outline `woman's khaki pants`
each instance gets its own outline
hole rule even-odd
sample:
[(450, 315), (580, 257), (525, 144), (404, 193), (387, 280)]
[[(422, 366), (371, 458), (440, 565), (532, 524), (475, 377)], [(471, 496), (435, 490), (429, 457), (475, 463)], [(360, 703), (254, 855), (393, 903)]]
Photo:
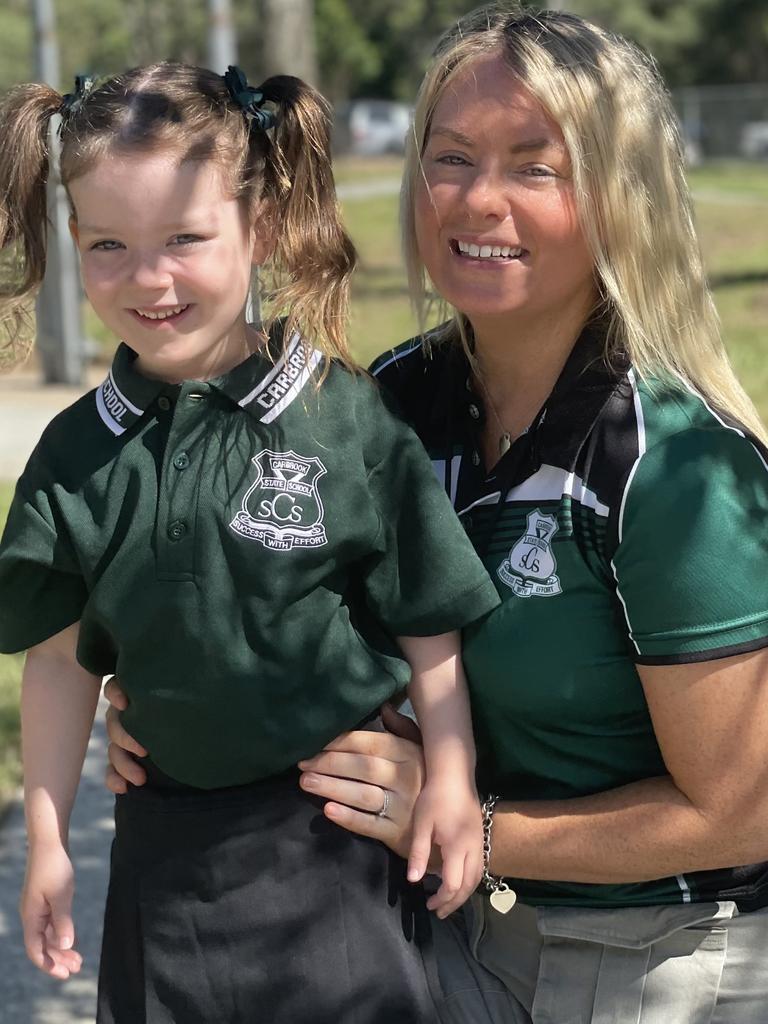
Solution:
[(435, 939), (444, 998), (440, 1011), (443, 1024), (768, 1024), (768, 908), (740, 915), (732, 902), (603, 910), (516, 905), (506, 917), (491, 909), (486, 899), (476, 895), (463, 911), (444, 922), (434, 920)]

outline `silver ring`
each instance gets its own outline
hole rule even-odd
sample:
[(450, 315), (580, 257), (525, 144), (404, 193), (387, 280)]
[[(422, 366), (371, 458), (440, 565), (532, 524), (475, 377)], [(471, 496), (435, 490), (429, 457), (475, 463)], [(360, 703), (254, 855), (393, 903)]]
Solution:
[(389, 805), (389, 792), (387, 789), (383, 789), (383, 802), (382, 806), (378, 812), (376, 812), (376, 817), (387, 817), (387, 813)]

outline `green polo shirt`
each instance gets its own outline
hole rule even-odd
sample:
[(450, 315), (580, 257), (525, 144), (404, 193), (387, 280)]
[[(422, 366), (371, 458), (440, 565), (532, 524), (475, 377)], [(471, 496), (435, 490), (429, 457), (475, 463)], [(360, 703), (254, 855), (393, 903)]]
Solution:
[[(480, 434), (486, 413), (460, 346), (436, 345), (428, 359), (414, 341), (383, 355), (372, 368), (380, 381), (397, 396), (432, 457), (434, 467), (498, 589), (503, 604), (465, 632), (464, 659), (470, 683), (482, 789), (515, 800), (563, 799), (587, 795), (666, 773), (636, 666), (712, 660), (768, 646), (768, 473), (765, 450), (741, 429), (684, 388), (643, 383), (624, 359), (609, 369), (602, 358), (603, 332), (595, 325), (583, 334), (545, 406), (530, 429), (488, 473), (480, 462)], [(525, 902), (605, 906), (735, 898), (743, 910), (768, 904), (768, 863), (633, 884), (605, 886), (514, 879), (511, 883)]]
[(364, 719), (408, 681), (409, 671), (392, 642), (396, 635), (433, 635), (462, 627), (498, 605), (498, 596), (435, 477), (418, 438), (384, 404), (377, 384), (334, 365), (319, 390), (315, 387), (321, 356), (304, 348), (297, 336), (281, 352), (277, 342), (217, 380), (169, 385), (139, 375), (131, 349), (121, 346), (105, 383), (51, 421), (18, 485), (0, 548), (0, 651), (29, 648), (80, 620), (79, 662), (93, 674), (117, 673), (131, 703), (122, 721), (166, 774), (183, 783), (206, 788), (239, 784), (278, 773)]

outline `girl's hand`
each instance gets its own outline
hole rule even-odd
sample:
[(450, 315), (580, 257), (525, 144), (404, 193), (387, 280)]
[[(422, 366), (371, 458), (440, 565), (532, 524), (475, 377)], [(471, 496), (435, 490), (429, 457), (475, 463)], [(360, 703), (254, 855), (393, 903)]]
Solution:
[(139, 787), (146, 782), (146, 772), (135, 760), (133, 755), (145, 757), (148, 752), (123, 728), (118, 713), (128, 707), (128, 701), (120, 686), (116, 677), (112, 677), (104, 686), (104, 695), (111, 704), (106, 713), (106, 723), (107, 733), (110, 741), (107, 752), (109, 761), (105, 774), (105, 784), (110, 791), (116, 794), (126, 793), (128, 782)]
[(420, 880), (425, 873), (434, 843), (439, 847), (442, 863), (440, 873), (442, 880), (439, 890), (429, 898), (427, 905), (441, 920), (460, 907), (478, 886), (482, 875), (483, 859), (483, 839), (482, 814), (474, 786), (466, 781), (436, 777), (428, 781), (417, 801), (413, 815), (413, 831), (408, 860), (408, 880), (414, 882)]
[(20, 903), (20, 912), (27, 955), (34, 965), (47, 974), (63, 980), (80, 971), (83, 957), (73, 949), (75, 935), (71, 912), (74, 887), (74, 875), (70, 858), (59, 842), (47, 844), (33, 844), (29, 851), (26, 876)]
[[(357, 834), (378, 839), (403, 858), (407, 858), (411, 842), (413, 809), (423, 786), (425, 775), (423, 755), (417, 725), (385, 704), (382, 710), (382, 718), (388, 732), (356, 731), (344, 734), (328, 745), (319, 755), (298, 763), (302, 773), (300, 784), (305, 791), (329, 799), (324, 809), (326, 816), (337, 824)], [(385, 790), (388, 795), (386, 816), (380, 816)], [(431, 870), (438, 870), (439, 856), (435, 865), (430, 865)]]

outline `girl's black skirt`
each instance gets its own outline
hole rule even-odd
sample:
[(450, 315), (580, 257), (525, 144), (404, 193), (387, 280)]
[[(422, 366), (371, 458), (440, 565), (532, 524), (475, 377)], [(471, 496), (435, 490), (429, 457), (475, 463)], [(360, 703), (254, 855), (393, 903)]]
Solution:
[(212, 791), (185, 788), (163, 780), (155, 768), (148, 784), (116, 798), (116, 829), (106, 910), (98, 998), (98, 1024), (434, 1024), (434, 998), (440, 998), (422, 889), (405, 882), (405, 863), (378, 843), (346, 832), (323, 817), (322, 802), (300, 791), (297, 771), (251, 785)]

